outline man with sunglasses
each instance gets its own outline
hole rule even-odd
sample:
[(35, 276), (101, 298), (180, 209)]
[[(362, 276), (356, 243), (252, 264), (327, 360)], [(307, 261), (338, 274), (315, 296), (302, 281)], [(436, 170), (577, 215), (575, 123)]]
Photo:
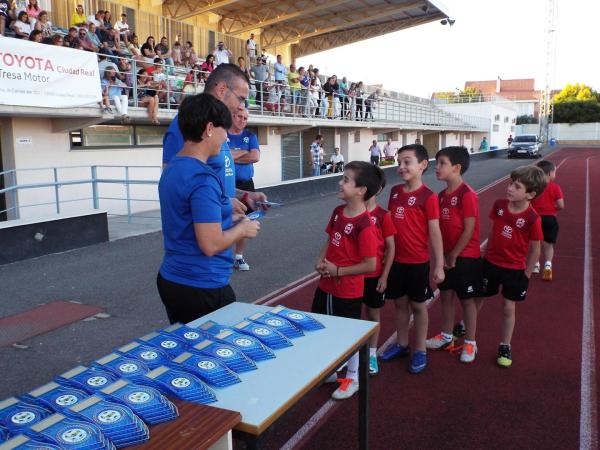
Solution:
[[(217, 98), (227, 106), (231, 114), (236, 113), (241, 106), (245, 107), (249, 92), (247, 75), (234, 64), (222, 64), (213, 70), (206, 82), (204, 92)], [(263, 192), (248, 192), (236, 189), (235, 164), (228, 144), (225, 140), (219, 155), (209, 158), (207, 163), (220, 177), (225, 189), (226, 194), (232, 199), (233, 214), (244, 214), (248, 207), (253, 210), (258, 208), (255, 202), (268, 200)], [(178, 125), (178, 116), (174, 117), (163, 139), (163, 166), (164, 168), (179, 151), (183, 147), (184, 141)]]

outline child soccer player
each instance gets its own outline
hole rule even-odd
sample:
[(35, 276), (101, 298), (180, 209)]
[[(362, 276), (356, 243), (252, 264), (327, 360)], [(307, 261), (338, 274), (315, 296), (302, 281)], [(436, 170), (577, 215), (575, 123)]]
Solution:
[(445, 258), (445, 281), (439, 285), (442, 314), (442, 332), (426, 341), (427, 348), (437, 350), (449, 347), (453, 342), (452, 328), (455, 315), (454, 293), (461, 301), (466, 329), (466, 336), (460, 357), (460, 362), (469, 363), (474, 361), (477, 350), (475, 338), (477, 310), (475, 299), (481, 295), (482, 265), (479, 242), (479, 214), (478, 197), (474, 190), (462, 180), (462, 175), (469, 169), (470, 159), (468, 151), (465, 147), (454, 146), (441, 149), (436, 155), (436, 175), (439, 180), (446, 182), (447, 188), (439, 194), (440, 222)]
[(515, 325), (515, 313), (516, 303), (525, 300), (531, 274), (540, 254), (540, 242), (543, 237), (540, 218), (529, 202), (545, 189), (546, 181), (544, 172), (536, 166), (520, 166), (512, 172), (505, 199), (496, 200), (489, 215), (493, 223), (483, 264), (483, 296), (488, 297), (496, 295), (502, 284), (503, 310), (502, 340), (499, 346), (497, 360), (499, 366), (508, 367), (512, 364), (511, 341)]
[[(388, 276), (394, 259), (395, 251), (394, 235), (396, 231), (389, 212), (377, 204), (376, 195), (366, 201), (366, 207), (371, 217), (371, 222), (375, 225), (377, 241), (377, 268), (373, 273), (365, 275), (364, 286), (363, 302), (367, 307), (367, 319), (375, 322), (380, 323), (380, 310), (385, 304), (384, 295), (387, 285)], [(377, 357), (377, 347), (379, 336), (379, 330), (370, 339), (370, 354), (369, 365), (370, 375), (376, 375), (379, 371)], [(370, 165), (380, 181), (377, 196), (382, 191), (386, 183), (385, 174), (378, 166)]]
[[(559, 229), (559, 225), (556, 218), (557, 211), (564, 209), (564, 199), (562, 191), (559, 185), (554, 181), (556, 176), (556, 167), (552, 162), (544, 160), (535, 164), (545, 173), (547, 185), (543, 192), (531, 202), (532, 206), (541, 217), (542, 224), (543, 238), (541, 249), (542, 258), (545, 262), (543, 272), (543, 280), (548, 281), (552, 281), (552, 261), (554, 253), (554, 246), (556, 242)], [(536, 262), (533, 273), (540, 273), (540, 263)]]
[(427, 367), (426, 344), (428, 317), (426, 301), (433, 297), (433, 292), (429, 284), (430, 267), (428, 241), (430, 241), (434, 256), (434, 266), (433, 281), (439, 284), (444, 280), (444, 269), (443, 244), (439, 224), (439, 208), (437, 195), (423, 184), (422, 177), (428, 166), (428, 154), (426, 148), (417, 143), (400, 148), (398, 155), (398, 172), (405, 184), (394, 186), (391, 191), (388, 207), (396, 229), (395, 242), (395, 256), (388, 280), (386, 298), (394, 299), (397, 325), (397, 343), (388, 347), (381, 356), (381, 360), (389, 360), (399, 356), (407, 356), (410, 352), (408, 341), (410, 314), (412, 309), (416, 333), (415, 348), (412, 357), (409, 371), (416, 374), (422, 372)]
[[(312, 308), (312, 312), (356, 319), (360, 319), (364, 286), (364, 274), (371, 273), (376, 270), (377, 242), (376, 230), (364, 203), (379, 192), (380, 181), (375, 171), (365, 162), (354, 161), (346, 165), (343, 177), (340, 181), (338, 197), (346, 203), (335, 208), (326, 229), (328, 238), (319, 255), (315, 267), (322, 277), (315, 292)], [(332, 399), (341, 400), (351, 397), (359, 389), (358, 376), (358, 354), (354, 354), (348, 362), (346, 379), (339, 380), (342, 384), (332, 395)]]

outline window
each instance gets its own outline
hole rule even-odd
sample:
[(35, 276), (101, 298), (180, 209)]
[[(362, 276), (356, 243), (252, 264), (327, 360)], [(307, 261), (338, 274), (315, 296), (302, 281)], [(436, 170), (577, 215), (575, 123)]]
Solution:
[(494, 117), (494, 121), (500, 121), (500, 115), (498, 114), (497, 113)]
[(508, 116), (505, 116), (504, 121), (504, 123), (508, 123), (510, 119)]
[(167, 127), (146, 126), (100, 125), (95, 125), (80, 130), (76, 130), (69, 133), (70, 139), (71, 149), (108, 148), (118, 148), (129, 149), (139, 147), (158, 147), (162, 146), (162, 140), (167, 128)]
[(354, 143), (360, 143), (360, 131), (356, 131), (354, 134)]
[(494, 132), (498, 132), (499, 130), (499, 126), (498, 124), (494, 124), (493, 126), (493, 130)]
[(136, 145), (140, 146), (149, 145), (158, 146), (162, 146), (162, 142), (165, 131), (164, 127), (144, 126), (135, 126), (134, 128), (136, 141)]
[(510, 128), (511, 132), (513, 132), (514, 134), (515, 130), (515, 126), (511, 126)]
[(387, 141), (387, 139), (389, 135), (388, 133), (383, 133), (385, 134), (378, 134), (376, 137), (377, 141), (379, 142), (383, 142)]

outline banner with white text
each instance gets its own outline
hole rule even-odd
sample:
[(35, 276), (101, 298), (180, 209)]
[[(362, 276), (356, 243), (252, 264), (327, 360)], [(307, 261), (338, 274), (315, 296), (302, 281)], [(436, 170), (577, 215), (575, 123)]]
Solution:
[(97, 55), (91, 52), (43, 44), (19, 39), (0, 37), (0, 104), (6, 105), (65, 108), (96, 104), (101, 100), (101, 91)]

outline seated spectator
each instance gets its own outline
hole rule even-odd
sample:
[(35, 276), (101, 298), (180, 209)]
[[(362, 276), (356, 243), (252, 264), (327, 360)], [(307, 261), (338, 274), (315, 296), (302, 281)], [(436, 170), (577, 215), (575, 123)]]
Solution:
[(194, 95), (203, 92), (204, 88), (204, 81), (200, 69), (200, 65), (196, 64), (188, 73), (184, 81), (183, 93), (187, 95)]
[(66, 47), (74, 48), (78, 48), (78, 50), (81, 46), (81, 45), (78, 38), (78, 29), (75, 27), (70, 27), (67, 34), (64, 38), (64, 42)]
[(121, 16), (121, 20), (116, 22), (114, 26), (115, 30), (118, 32), (120, 41), (122, 39), (126, 46), (130, 45), (129, 44), (129, 40), (132, 34), (128, 23), (127, 22), (127, 16), (124, 12)]
[(62, 35), (58, 34), (54, 34), (51, 38), (50, 37), (52, 45), (57, 46), (63, 47), (64, 45), (64, 40)]
[(29, 40), (34, 42), (41, 43), (42, 43), (43, 38), (42, 36), (42, 32), (39, 30), (33, 30), (30, 34), (29, 36)]
[(78, 40), (80, 45), (83, 50), (95, 52), (99, 52), (99, 47), (95, 45), (90, 36), (95, 36), (95, 34), (91, 33), (84, 27), (83, 27), (78, 30)]
[(129, 123), (129, 116), (127, 115), (128, 109), (128, 96), (123, 94), (123, 86), (122, 81), (117, 78), (113, 68), (109, 67), (104, 72), (101, 81), (104, 108), (104, 112), (112, 112), (110, 105), (110, 100), (114, 103), (115, 107), (121, 118), (122, 123)]
[(173, 45), (172, 56), (174, 65), (181, 65), (183, 64), (182, 59), (182, 53), (181, 44), (177, 40)]
[(118, 70), (117, 75), (120, 80), (124, 82), (126, 86), (130, 88), (133, 87), (133, 79), (132, 66), (129, 60), (125, 58), (120, 58), (117, 64)]
[(31, 34), (32, 28), (27, 14), (25, 11), (21, 11), (18, 15), (16, 21), (11, 24), (11, 29), (17, 34), (17, 38), (24, 39), (29, 39), (29, 35)]
[(42, 11), (38, 4), (38, 0), (29, 0), (28, 4), (25, 10), (27, 13), (30, 19), (38, 19), (38, 18)]
[(87, 33), (88, 36), (90, 40), (97, 49), (100, 49), (104, 47), (98, 35), (97, 31), (97, 27), (95, 23), (94, 22), (90, 22), (88, 26)]
[(340, 148), (336, 146), (334, 154), (332, 155), (330, 160), (332, 165), (331, 170), (332, 173), (343, 172), (344, 161), (344, 157), (340, 152)]
[(215, 67), (214, 62), (214, 55), (211, 54), (207, 55), (206, 60), (201, 64), (200, 69), (201, 70), (203, 79), (206, 80)]
[(118, 68), (116, 64), (107, 56), (111, 56), (105, 48), (99, 50), (98, 55), (99, 64), (98, 62), (99, 70), (99, 74), (103, 74), (107, 68), (112, 67), (118, 74)]
[(165, 64), (169, 66), (174, 66), (174, 61), (171, 55), (171, 52), (169, 47), (167, 37), (163, 36), (160, 41), (160, 43), (156, 45), (155, 49), (158, 57), (164, 60)]
[(86, 26), (88, 22), (82, 5), (80, 3), (76, 8), (75, 12), (72, 14), (70, 24), (71, 27), (77, 27)]
[(12, 0), (0, 0), (0, 36), (4, 35), (6, 27), (10, 24), (14, 13), (14, 6)]
[(158, 126), (160, 123), (157, 117), (158, 109), (158, 98), (155, 84), (148, 76), (145, 69), (140, 69), (137, 74), (138, 98), (138, 105), (147, 107), (148, 115), (152, 123)]
[(193, 67), (196, 63), (198, 59), (197, 55), (195, 51), (191, 42), (190, 41), (186, 41), (183, 51), (182, 56), (182, 63), (187, 67)]
[(42, 37), (44, 38), (51, 37), (53, 33), (52, 29), (52, 25), (49, 19), (47, 11), (40, 11), (38, 17), (38, 19), (35, 24), (34, 29), (42, 32)]
[(155, 48), (155, 40), (153, 36), (149, 36), (144, 44), (142, 45), (141, 50), (142, 55), (147, 63), (152, 64), (157, 56)]
[(155, 58), (153, 66), (146, 69), (147, 75), (152, 77), (152, 79), (158, 91), (158, 97), (160, 102), (166, 103), (167, 97), (167, 76), (164, 71), (164, 61), (160, 58)]

